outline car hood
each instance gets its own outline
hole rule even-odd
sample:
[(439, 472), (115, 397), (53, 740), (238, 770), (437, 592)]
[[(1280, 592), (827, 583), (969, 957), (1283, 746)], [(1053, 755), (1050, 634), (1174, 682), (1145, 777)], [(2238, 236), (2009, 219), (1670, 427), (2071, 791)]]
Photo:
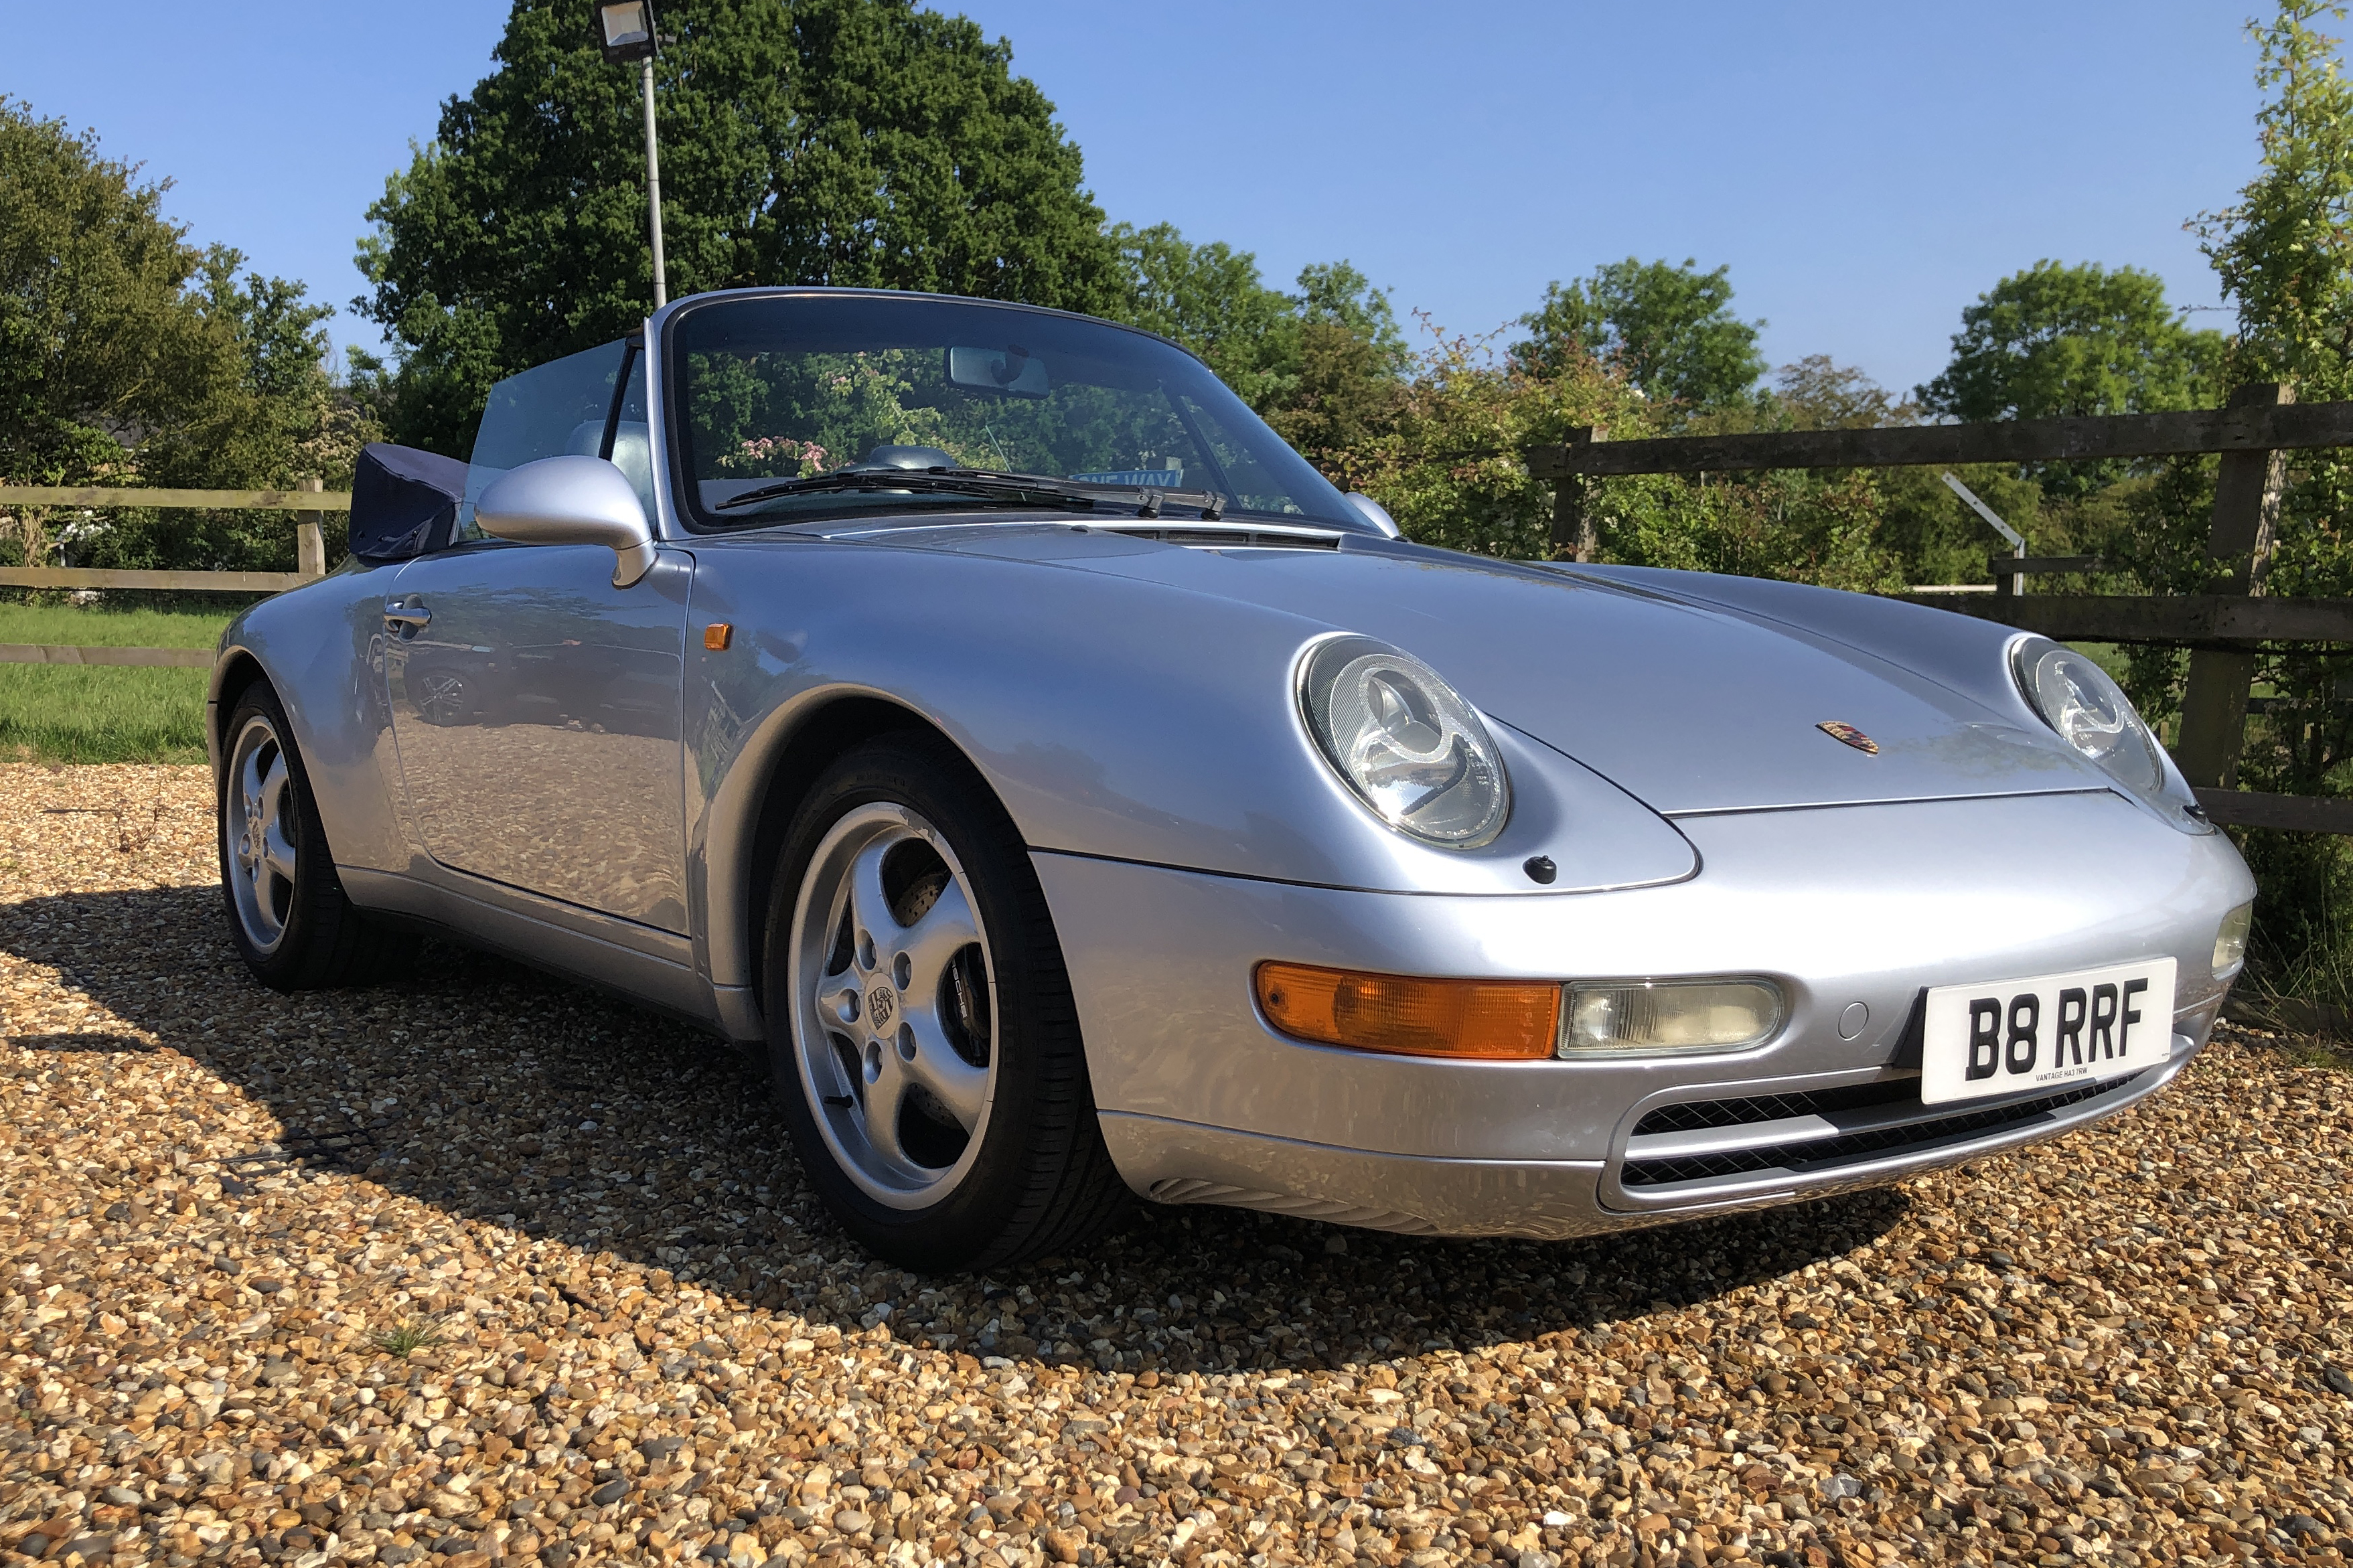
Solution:
[[(1207, 549), (1067, 525), (894, 531), (893, 543), (1021, 559), (1212, 594), (1385, 640), (1429, 662), (1477, 707), (1596, 770), (1658, 811), (1668, 815), (2105, 788), (2107, 780), (2030, 719), (2000, 712), (1884, 658), (1795, 627), (1591, 577), (1387, 542), (1293, 549)], [(1875, 752), (1836, 740), (1822, 725), (1850, 726), (1876, 745)]]

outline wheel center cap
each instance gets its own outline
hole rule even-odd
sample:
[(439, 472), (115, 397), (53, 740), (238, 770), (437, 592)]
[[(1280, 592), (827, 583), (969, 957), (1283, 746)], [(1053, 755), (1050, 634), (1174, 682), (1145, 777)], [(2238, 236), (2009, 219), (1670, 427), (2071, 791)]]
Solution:
[(888, 987), (878, 986), (869, 993), (866, 1009), (871, 1026), (878, 1034), (886, 1031), (896, 1007), (894, 995)]

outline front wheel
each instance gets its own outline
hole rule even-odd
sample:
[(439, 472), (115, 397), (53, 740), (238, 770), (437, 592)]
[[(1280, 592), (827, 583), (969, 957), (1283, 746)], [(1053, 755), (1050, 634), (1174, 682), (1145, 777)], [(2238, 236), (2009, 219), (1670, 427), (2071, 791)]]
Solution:
[(1101, 1139), (1068, 981), (1044, 900), (1019, 838), (962, 757), (927, 739), (892, 737), (858, 750), (826, 772), (797, 815), (782, 853), (769, 921), (765, 994), (775, 1073), (799, 1157), (829, 1207), (867, 1248), (905, 1268), (932, 1270), (992, 1267), (1082, 1246), (1110, 1222), (1124, 1194)]
[(256, 683), (237, 698), (227, 732), (227, 764), (218, 782), (217, 828), (222, 882), (233, 943), (256, 977), (273, 989), (290, 991), (368, 983), (397, 971), (415, 952), (415, 938), (373, 927), (349, 901), (337, 877), (300, 754), (281, 704), (268, 685)]

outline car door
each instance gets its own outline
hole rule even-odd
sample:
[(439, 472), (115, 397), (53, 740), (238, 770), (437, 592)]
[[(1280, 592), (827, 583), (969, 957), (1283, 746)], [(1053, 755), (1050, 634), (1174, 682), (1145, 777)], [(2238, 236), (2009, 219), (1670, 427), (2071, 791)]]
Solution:
[(614, 553), (599, 546), (532, 545), (481, 540), (412, 561), (401, 568), (385, 598), (387, 695), (405, 798), (421, 846), (438, 865), (670, 931), (686, 931), (680, 710), (691, 557), (665, 550), (651, 572), (626, 589), (613, 586)]

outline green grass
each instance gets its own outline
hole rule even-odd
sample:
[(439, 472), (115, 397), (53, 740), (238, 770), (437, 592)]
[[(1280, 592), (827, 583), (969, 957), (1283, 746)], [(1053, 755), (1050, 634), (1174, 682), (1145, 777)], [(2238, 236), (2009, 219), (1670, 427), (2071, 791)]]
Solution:
[[(0, 663), (0, 759), (69, 763), (198, 763), (204, 761), (203, 706), (207, 673), (202, 669), (58, 666)], [(20, 603), (0, 605), (0, 642), (123, 647), (211, 647), (231, 612), (95, 607)]]
[(372, 1335), (373, 1342), (380, 1351), (396, 1358), (404, 1359), (417, 1351), (434, 1347), (443, 1343), (439, 1320), (428, 1316), (412, 1315), (396, 1326)]

